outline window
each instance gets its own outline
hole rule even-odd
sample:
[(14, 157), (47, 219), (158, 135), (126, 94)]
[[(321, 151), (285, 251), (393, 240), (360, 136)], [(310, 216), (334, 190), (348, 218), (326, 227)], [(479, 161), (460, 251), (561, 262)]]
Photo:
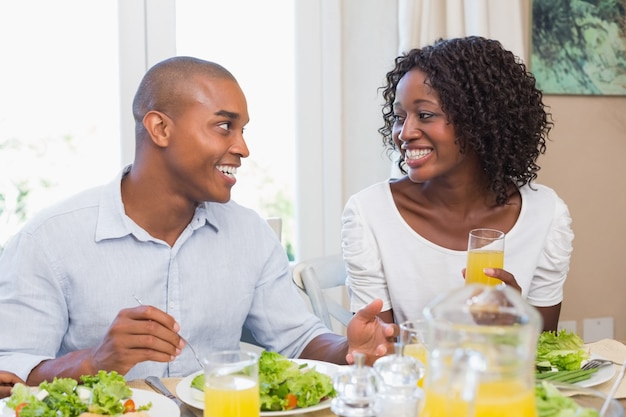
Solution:
[(282, 239), (292, 260), (293, 256), (295, 156), (295, 144), (294, 43), (295, 33), (293, 0), (235, 0), (219, 2), (215, 1), (176, 0), (176, 54), (193, 56), (219, 63), (231, 71), (238, 81), (246, 96), (251, 120), (245, 131), (245, 137), (251, 156), (243, 160), (237, 176), (238, 181), (232, 192), (232, 198), (241, 204), (254, 209), (265, 217), (278, 216), (283, 219)]
[[(340, 3), (285, 0), (232, 0), (225, 2), (198, 0), (117, 0), (82, 1), (78, 0), (23, 0), (19, 2), (0, 2), (0, 49), (4, 65), (0, 67), (0, 219), (0, 245), (21, 226), (22, 222), (41, 208), (85, 188), (110, 181), (122, 164), (132, 162), (134, 151), (134, 124), (129, 107), (140, 79), (152, 64), (176, 54), (194, 55), (219, 62), (235, 74), (248, 98), (251, 121), (245, 135), (252, 154), (240, 170), (232, 198), (266, 215), (283, 217), (283, 241), (290, 255), (303, 259), (340, 251), (340, 217), (346, 185), (352, 190), (374, 181), (369, 155), (376, 155), (377, 147), (370, 153), (362, 140), (349, 153), (363, 172), (350, 166), (343, 172), (343, 117), (356, 113), (349, 137), (357, 140), (376, 130), (367, 126), (379, 117), (366, 117), (363, 109), (379, 82), (381, 71), (365, 56), (368, 64), (349, 69), (348, 87), (342, 87), (341, 15), (345, 8)], [(353, 37), (360, 40), (362, 33), (372, 33), (372, 39), (365, 37), (363, 43), (368, 51), (375, 47), (380, 37), (363, 21), (364, 30)], [(342, 104), (345, 89), (361, 93), (353, 102)], [(366, 76), (375, 78), (376, 84), (368, 90)], [(372, 16), (389, 9), (383, 5)], [(355, 7), (354, 13), (360, 15), (362, 7)]]
[(3, 58), (0, 68), (0, 200), (0, 247), (29, 218), (40, 209), (81, 190), (111, 180), (120, 168), (120, 147), (118, 53), (118, 24), (117, 3), (108, 1), (86, 2), (79, 0), (24, 0), (0, 3), (0, 54)]

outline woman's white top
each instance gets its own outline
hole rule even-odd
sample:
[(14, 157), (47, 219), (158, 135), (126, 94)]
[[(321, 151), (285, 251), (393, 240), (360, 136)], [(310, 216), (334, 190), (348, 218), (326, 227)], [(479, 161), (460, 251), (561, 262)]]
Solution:
[[(347, 203), (343, 211), (342, 246), (348, 275), (346, 281), (350, 295), (351, 311), (357, 311), (376, 298), (384, 300), (383, 311), (393, 309), (396, 323), (420, 317), (424, 307), (440, 294), (464, 285), (462, 270), (466, 265), (467, 252), (448, 249), (437, 245), (420, 236), (404, 221), (393, 200), (389, 180), (371, 186), (352, 196)], [(522, 203), (520, 215), (512, 229), (505, 235), (505, 250), (504, 269), (513, 274), (522, 289), (522, 295), (532, 306), (543, 307), (556, 305), (563, 300), (563, 287), (569, 268), (573, 237), (570, 214), (565, 203), (551, 188), (538, 184), (520, 187)]]

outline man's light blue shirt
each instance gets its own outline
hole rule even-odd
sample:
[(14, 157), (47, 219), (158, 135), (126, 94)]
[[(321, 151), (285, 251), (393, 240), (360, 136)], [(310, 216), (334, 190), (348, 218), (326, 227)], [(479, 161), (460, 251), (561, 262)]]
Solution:
[[(174, 317), (181, 326), (180, 333), (199, 351), (238, 349), (242, 325), (249, 327), (257, 340), (270, 350), (295, 358), (314, 337), (330, 331), (310, 312), (291, 281), (288, 259), (277, 237), (265, 220), (253, 211), (234, 203), (204, 203), (198, 207), (192, 220), (172, 247), (163, 241), (152, 237), (125, 214), (120, 189), (122, 175), (131, 168), (127, 166), (111, 184), (86, 191), (40, 213), (9, 241), (0, 259), (0, 369), (10, 371), (25, 379), (33, 368), (43, 360), (60, 356), (72, 351), (99, 346), (119, 310), (137, 306), (133, 293), (145, 304), (156, 306)], [(129, 380), (150, 375), (165, 376), (185, 376), (200, 369), (190, 349), (186, 349), (171, 363), (144, 362), (137, 364), (126, 376)]]

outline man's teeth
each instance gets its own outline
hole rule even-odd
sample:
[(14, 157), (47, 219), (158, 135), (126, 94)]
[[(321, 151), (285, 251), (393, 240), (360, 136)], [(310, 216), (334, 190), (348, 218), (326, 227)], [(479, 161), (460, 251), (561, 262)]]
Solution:
[(233, 166), (217, 166), (217, 169), (221, 171), (224, 175), (234, 178), (237, 172), (237, 168)]
[(419, 149), (415, 150), (406, 150), (405, 153), (405, 159), (420, 159), (426, 156), (432, 152), (432, 149)]

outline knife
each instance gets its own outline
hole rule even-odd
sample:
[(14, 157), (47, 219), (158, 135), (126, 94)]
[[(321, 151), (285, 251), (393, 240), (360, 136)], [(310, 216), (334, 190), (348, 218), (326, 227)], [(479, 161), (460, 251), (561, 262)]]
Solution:
[(180, 417), (197, 417), (194, 411), (191, 410), (189, 406), (188, 406), (175, 396), (162, 382), (158, 377), (154, 376), (149, 376), (143, 380), (147, 383), (146, 384), (156, 391), (170, 399), (177, 404), (180, 410)]

